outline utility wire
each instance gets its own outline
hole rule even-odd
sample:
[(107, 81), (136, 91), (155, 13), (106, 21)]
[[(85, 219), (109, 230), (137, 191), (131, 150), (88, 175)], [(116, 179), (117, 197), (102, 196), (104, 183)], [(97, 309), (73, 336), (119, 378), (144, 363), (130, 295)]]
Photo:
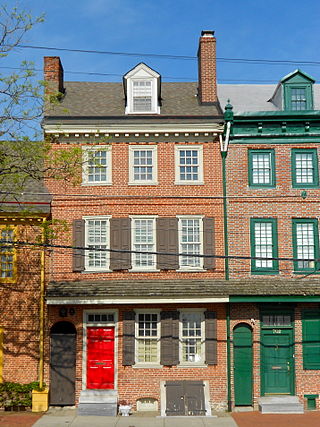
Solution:
[[(64, 51), (68, 52), (87, 53), (108, 55), (121, 56), (126, 56), (133, 57), (131, 56), (158, 58), (170, 59), (179, 60), (198, 60), (197, 56), (178, 55), (160, 54), (148, 53), (126, 52), (106, 51), (83, 49), (78, 49), (64, 48), (44, 46), (24, 45), (18, 45), (16, 47), (28, 49), (47, 50)], [(281, 60), (238, 58), (216, 57), (217, 62), (243, 63), (262, 64), (286, 65), (290, 64), (301, 65), (313, 65), (320, 66), (320, 61), (289, 60)]]
[(296, 262), (301, 261), (316, 262), (314, 263), (320, 262), (320, 259), (313, 258), (307, 259), (303, 258), (275, 257), (262, 257), (242, 256), (232, 255), (224, 256), (226, 255), (203, 254), (193, 254), (181, 252), (173, 252), (147, 251), (128, 250), (104, 248), (100, 248), (84, 246), (63, 245), (44, 243), (39, 243), (22, 241), (14, 240), (0, 239), (0, 248), (8, 249), (11, 246), (22, 246), (29, 247), (27, 246), (42, 248), (54, 248), (76, 250), (87, 251), (132, 254), (162, 255), (169, 256), (182, 256), (196, 258), (209, 258), (224, 259), (247, 260), (270, 260), (287, 261)]

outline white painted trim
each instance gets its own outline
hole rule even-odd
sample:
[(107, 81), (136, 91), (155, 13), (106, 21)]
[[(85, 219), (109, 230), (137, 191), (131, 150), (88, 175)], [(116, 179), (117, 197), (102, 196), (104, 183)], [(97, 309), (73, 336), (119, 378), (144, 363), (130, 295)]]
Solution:
[[(181, 234), (182, 227), (181, 226), (181, 220), (196, 219), (200, 220), (199, 221), (200, 235), (200, 255), (204, 255), (203, 229), (203, 220), (204, 216), (202, 215), (177, 215), (178, 221), (178, 235), (179, 249), (179, 253), (183, 253), (182, 247)], [(182, 266), (181, 263), (182, 256), (179, 256), (179, 271), (185, 272), (186, 271), (203, 271), (204, 269), (204, 259), (203, 257), (199, 257), (200, 263), (199, 267), (191, 266)]]
[[(83, 161), (82, 172), (82, 186), (97, 186), (112, 185), (112, 150), (111, 145), (95, 145), (93, 146), (82, 146), (82, 157)], [(104, 151), (106, 152), (106, 160), (107, 164), (106, 169), (106, 181), (97, 181), (89, 182), (88, 180), (89, 156), (89, 152), (93, 152)]]
[[(160, 363), (160, 330), (161, 326), (160, 321), (160, 314), (161, 310), (159, 309), (135, 309), (135, 365), (139, 367), (146, 367), (161, 366)], [(138, 346), (137, 341), (138, 341), (140, 337), (138, 335), (138, 315), (141, 314), (156, 314), (157, 316), (157, 336), (155, 337), (149, 337), (157, 340), (157, 361), (155, 362), (139, 362), (138, 359)]]
[[(203, 159), (203, 145), (194, 145), (184, 144), (175, 145), (175, 184), (180, 185), (204, 185), (204, 173), (203, 168), (204, 170)], [(194, 150), (198, 151), (198, 180), (180, 180), (180, 151), (185, 151), (187, 150)]]
[[(152, 223), (153, 247), (152, 252), (155, 252), (157, 247), (156, 236), (156, 221), (157, 215), (128, 215), (132, 219), (131, 224), (131, 247), (132, 251), (136, 251), (134, 246), (135, 242), (134, 236), (135, 238), (135, 220), (152, 220), (153, 224)], [(132, 253), (131, 261), (132, 263), (132, 268), (129, 270), (133, 272), (138, 271), (156, 271), (156, 254), (152, 254), (152, 266), (138, 266), (134, 265), (135, 253)]]
[[(107, 221), (106, 230), (107, 236), (106, 249), (110, 249), (110, 220), (111, 216), (110, 215), (106, 215), (104, 216), (83, 216), (82, 219), (85, 220), (85, 247), (89, 247), (88, 238), (88, 230), (87, 221), (92, 220), (96, 220)], [(85, 251), (85, 268), (84, 272), (102, 272), (109, 271), (110, 259), (110, 252), (106, 250), (106, 266), (94, 268), (94, 267), (88, 265), (88, 251)]]
[[(96, 124), (91, 126), (90, 125), (52, 124), (44, 124), (43, 128), (46, 133), (61, 134), (92, 134), (92, 133), (101, 135), (101, 137), (105, 137), (105, 134), (111, 133), (113, 134), (117, 133), (122, 134), (146, 133), (146, 132), (152, 135), (156, 133), (167, 133), (165, 132), (174, 133), (210, 133), (216, 137), (218, 133), (222, 134), (224, 130), (223, 125), (213, 123), (197, 124), (188, 123), (182, 124), (167, 124), (152, 124), (151, 128), (149, 124), (131, 125), (108, 125), (108, 127), (103, 126), (98, 129)], [(188, 136), (193, 138), (193, 135)], [(212, 136), (210, 135), (206, 137)]]
[[(158, 184), (157, 179), (158, 179), (157, 166), (158, 161), (157, 160), (157, 145), (129, 145), (129, 185), (153, 185)], [(152, 180), (134, 180), (134, 152), (137, 151), (143, 151), (143, 150), (147, 151), (151, 151), (152, 155)]]
[(91, 309), (83, 310), (83, 336), (82, 359), (82, 390), (86, 390), (87, 370), (86, 371), (87, 361), (87, 333), (86, 335), (87, 327), (87, 322), (86, 318), (88, 313), (106, 314), (110, 313), (114, 314), (114, 322), (108, 322), (103, 324), (99, 324), (93, 325), (89, 324), (88, 327), (114, 327), (114, 390), (117, 390), (118, 382), (118, 309), (97, 309), (99, 310)]
[(45, 302), (49, 305), (61, 305), (72, 304), (76, 305), (95, 304), (107, 304), (111, 305), (134, 304), (161, 304), (194, 303), (229, 303), (229, 297), (219, 297), (177, 298), (172, 297), (162, 298), (157, 299), (155, 298), (146, 299), (142, 298), (111, 298), (101, 297), (100, 299), (96, 297), (88, 298), (62, 297), (47, 297)]
[[(205, 357), (205, 323), (204, 308), (183, 308), (179, 310), (179, 359), (180, 363), (179, 366), (189, 368), (193, 367), (202, 366), (204, 365)], [(200, 320), (201, 325), (200, 350), (200, 361), (196, 362), (189, 362), (183, 361), (182, 344), (183, 340), (182, 333), (182, 315), (185, 313), (191, 314), (195, 313), (201, 315)]]

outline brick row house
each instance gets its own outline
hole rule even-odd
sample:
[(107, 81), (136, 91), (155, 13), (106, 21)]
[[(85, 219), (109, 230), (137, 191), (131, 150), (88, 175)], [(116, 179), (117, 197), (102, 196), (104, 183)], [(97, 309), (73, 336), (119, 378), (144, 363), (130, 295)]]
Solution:
[(29, 242), (41, 241), (43, 233), (43, 225), (50, 216), (50, 198), (47, 193), (47, 189), (40, 183), (32, 180), (27, 180), (24, 187), (26, 193), (32, 192), (35, 194), (7, 194), (1, 185), (0, 220), (0, 309), (1, 313), (0, 322), (0, 382), (9, 382), (28, 383), (39, 380), (43, 381), (43, 334), (45, 320), (44, 313), (44, 248), (35, 246), (28, 246)]
[[(231, 366), (232, 403), (237, 406), (257, 404), (259, 400), (268, 403), (268, 399), (260, 399), (261, 396), (288, 395), (297, 397), (296, 402), (305, 403), (308, 408), (319, 408), (320, 367), (319, 254), (319, 177), (320, 107), (319, 88), (313, 78), (298, 69), (280, 80), (279, 85), (219, 85), (219, 94), (221, 105), (226, 105), (225, 118), (230, 134), (227, 162), (227, 190), (229, 273), (230, 280), (240, 280), (237, 294), (230, 295), (230, 326), (233, 348)], [(296, 411), (303, 411), (302, 405), (297, 404)]]
[(199, 83), (163, 83), (159, 73), (141, 62), (123, 76), (123, 83), (64, 82), (62, 65), (58, 57), (45, 57), (45, 76), (49, 90), (61, 92), (60, 103), (46, 112), (43, 122), (44, 134), (51, 139), (52, 150), (80, 146), (83, 153), (83, 164), (78, 172), (81, 183), (73, 185), (60, 181), (49, 180), (47, 184), (52, 196), (52, 218), (66, 220), (70, 230), (63, 239), (56, 239), (53, 244), (66, 247), (53, 250), (49, 268), (50, 276), (46, 297), (48, 308), (48, 353), (51, 360), (45, 375), (50, 379), (50, 404), (56, 405), (78, 404), (80, 414), (102, 413), (115, 414), (117, 402), (130, 404), (134, 410), (160, 410), (162, 415), (210, 415), (212, 409), (226, 408), (226, 349), (225, 294), (222, 290), (224, 277), (223, 198), (220, 141), (223, 131), (223, 115), (217, 99), (215, 56), (215, 39), (212, 31), (203, 31), (199, 43)]

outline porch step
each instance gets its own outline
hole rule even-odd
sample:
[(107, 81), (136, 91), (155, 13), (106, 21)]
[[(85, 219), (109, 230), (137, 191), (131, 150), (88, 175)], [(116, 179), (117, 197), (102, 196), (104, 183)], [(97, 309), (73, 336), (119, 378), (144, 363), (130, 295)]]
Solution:
[(259, 399), (259, 409), (262, 414), (286, 414), (290, 413), (295, 414), (300, 414), (304, 413), (304, 409), (303, 405), (299, 400), (297, 396), (292, 396), (274, 395), (272, 396), (264, 396)]
[(80, 394), (78, 409), (77, 408), (78, 415), (86, 415), (109, 416), (117, 416), (117, 404), (118, 394), (116, 390), (83, 390)]

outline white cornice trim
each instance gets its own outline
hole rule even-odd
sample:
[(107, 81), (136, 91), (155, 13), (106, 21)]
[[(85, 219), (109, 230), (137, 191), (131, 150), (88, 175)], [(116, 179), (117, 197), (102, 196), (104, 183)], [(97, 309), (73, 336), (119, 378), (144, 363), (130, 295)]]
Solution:
[(131, 125), (111, 125), (107, 127), (103, 126), (100, 127), (87, 125), (70, 125), (44, 124), (43, 128), (46, 134), (92, 134), (104, 136), (106, 134), (111, 135), (115, 134), (148, 133), (152, 135), (156, 133), (182, 133), (180, 134), (189, 133), (223, 133), (224, 128), (222, 124), (215, 123), (191, 124), (193, 123), (183, 124), (165, 124), (161, 125), (154, 123), (149, 124)]
[(142, 298), (105, 298), (97, 299), (96, 297), (88, 298), (63, 297), (59, 298), (53, 298), (47, 297), (46, 302), (49, 305), (59, 305), (72, 304), (76, 305), (95, 304), (106, 304), (110, 305), (121, 304), (158, 304), (195, 303), (225, 303), (229, 302), (229, 297), (214, 298), (210, 297), (196, 298)]

